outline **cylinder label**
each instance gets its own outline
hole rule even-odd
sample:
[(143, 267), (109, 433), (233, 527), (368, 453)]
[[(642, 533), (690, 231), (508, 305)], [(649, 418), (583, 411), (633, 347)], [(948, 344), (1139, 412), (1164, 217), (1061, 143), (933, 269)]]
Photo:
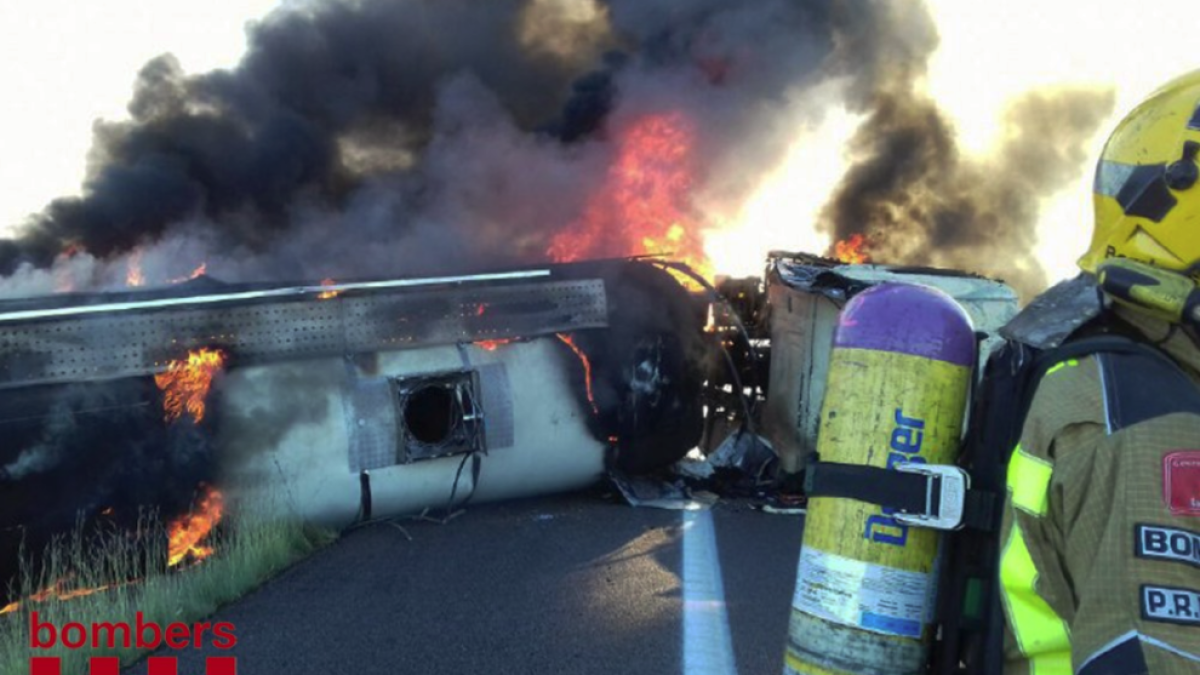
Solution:
[(825, 620), (878, 633), (919, 639), (929, 615), (927, 604), (932, 596), (930, 575), (851, 559), (806, 546), (801, 550), (793, 607), (797, 610)]

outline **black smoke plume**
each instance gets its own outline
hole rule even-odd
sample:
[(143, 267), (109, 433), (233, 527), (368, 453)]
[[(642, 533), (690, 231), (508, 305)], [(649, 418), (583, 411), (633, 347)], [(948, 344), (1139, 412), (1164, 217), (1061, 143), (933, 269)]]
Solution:
[(471, 72), (518, 119), (537, 120), (538, 111), (553, 106), (570, 75), (560, 64), (520, 47), (517, 26), (523, 1), (507, 0), (482, 5), (461, 0), (435, 2), (324, 3), (310, 11), (279, 11), (251, 31), (247, 55), (237, 69), (187, 77), (169, 54), (149, 62), (139, 74), (128, 122), (102, 124), (96, 132), (95, 165), (82, 197), (55, 200), (1, 263), (7, 272), (22, 258), (44, 267), (70, 243), (103, 258), (162, 235), (169, 224), (201, 217), (226, 245), (262, 250), (290, 229), (289, 210), (301, 198), (341, 207), (360, 178), (351, 163), (356, 140), (373, 153), (402, 155), (429, 140), (439, 85), (458, 72)]
[[(56, 200), (0, 247), (0, 273), (10, 277), (5, 294), (121, 286), (126, 255), (138, 249), (151, 282), (172, 278), (207, 260), (209, 273), (231, 281), (304, 276), (417, 274), (482, 264), (529, 262), (543, 258), (550, 236), (579, 217), (589, 192), (602, 183), (611, 153), (611, 130), (644, 113), (683, 110), (697, 125), (706, 174), (696, 189), (743, 198), (784, 148), (780, 120), (796, 115), (795, 93), (822, 79), (821, 64), (833, 46), (828, 1), (710, 0), (695, 3), (631, 0), (502, 0), (482, 6), (462, 0), (328, 1), (300, 9), (281, 9), (251, 29), (245, 59), (233, 70), (187, 76), (170, 55), (150, 61), (138, 76), (128, 121), (98, 124), (90, 172), (81, 197)], [(35, 272), (59, 267), (57, 283)]]
[[(982, 160), (964, 156), (957, 145), (954, 128), (935, 102), (918, 89), (927, 61), (937, 45), (937, 36), (927, 16), (887, 8), (880, 3), (864, 22), (860, 15), (839, 17), (838, 24), (845, 39), (840, 56), (846, 69), (863, 69), (856, 61), (865, 56), (868, 63), (847, 101), (853, 109), (867, 116), (851, 142), (852, 163), (825, 209), (826, 226), (837, 241), (865, 233), (872, 256), (881, 262), (958, 268), (1005, 279), (1028, 299), (1047, 284), (1036, 255), (1039, 202), (1077, 180), (1091, 149), (1087, 144), (1115, 105), (1111, 90), (1069, 89), (1028, 93), (1009, 106), (1002, 140), (996, 153)], [(1088, 224), (1075, 224), (1083, 234)]]
[(83, 197), (56, 200), (0, 246), (5, 295), (123, 285), (127, 255), (136, 249), (153, 282), (162, 282), (208, 260), (210, 273), (231, 281), (323, 276), (419, 274), (473, 266), (532, 262), (544, 257), (549, 238), (578, 218), (609, 164), (612, 132), (640, 114), (669, 110), (685, 111), (698, 128), (697, 220), (704, 222), (701, 204), (738, 204), (777, 163), (798, 126), (818, 120), (830, 106), (843, 105), (866, 117), (852, 144), (852, 164), (826, 208), (824, 226), (838, 239), (864, 231), (877, 258), (888, 262), (956, 266), (1006, 277), (1027, 291), (1044, 281), (1033, 254), (1039, 199), (1057, 191), (1082, 170), (1085, 141), (1111, 110), (1111, 96), (1094, 90), (1035, 93), (1014, 105), (1001, 149), (985, 161), (962, 156), (952, 126), (921, 87), (928, 59), (939, 43), (935, 26), (921, 2), (862, 0), (499, 0), (484, 6), (464, 0), (331, 0), (275, 12), (248, 31), (248, 52), (235, 69), (188, 76), (169, 54), (149, 62), (138, 76), (128, 121), (99, 124)]

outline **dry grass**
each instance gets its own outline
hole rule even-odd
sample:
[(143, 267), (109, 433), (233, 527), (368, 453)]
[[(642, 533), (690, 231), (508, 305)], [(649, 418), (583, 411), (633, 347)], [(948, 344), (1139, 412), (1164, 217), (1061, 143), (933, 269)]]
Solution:
[(29, 635), (31, 612), (36, 611), (40, 622), (48, 622), (58, 627), (76, 621), (89, 628), (92, 623), (125, 622), (133, 627), (137, 611), (143, 613), (143, 621), (165, 625), (175, 622), (194, 623), (253, 589), (334, 538), (333, 533), (290, 521), (267, 522), (229, 517), (215, 536), (216, 554), (201, 563), (179, 570), (166, 570), (166, 536), (153, 518), (144, 519), (142, 531), (148, 534), (135, 540), (127, 534), (114, 532), (86, 539), (78, 532), (55, 541), (48, 550), (44, 571), (35, 576), (26, 572), (19, 584), (19, 595), (26, 598), (66, 577), (65, 589), (114, 586), (106, 591), (67, 600), (51, 599), (40, 602), (24, 602), (19, 610), (0, 617), (0, 675), (24, 675), (29, 672), (29, 656), (61, 656), (64, 675), (86, 674), (88, 656), (118, 655), (124, 665), (134, 662), (145, 653), (133, 647), (68, 650), (59, 645), (49, 650), (31, 650)]

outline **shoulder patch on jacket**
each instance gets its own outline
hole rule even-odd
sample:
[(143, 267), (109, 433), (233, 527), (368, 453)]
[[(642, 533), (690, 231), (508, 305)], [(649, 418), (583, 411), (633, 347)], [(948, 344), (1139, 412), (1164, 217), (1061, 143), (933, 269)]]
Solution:
[[(1167, 507), (1173, 516), (1200, 516), (1200, 450), (1179, 450), (1163, 456), (1163, 494)], [(1197, 566), (1200, 566), (1200, 534), (1196, 540)]]
[(1135, 524), (1135, 556), (1142, 559), (1181, 563), (1194, 567), (1200, 568), (1200, 533), (1178, 528), (1147, 524)]
[(1142, 620), (1193, 626), (1200, 626), (1200, 593), (1193, 589), (1142, 584), (1139, 591), (1141, 610)]
[(1174, 413), (1189, 413), (1200, 414), (1200, 389), (1176, 366), (1161, 358), (1146, 354), (1105, 353), (1097, 355), (1105, 403), (1105, 413), (1110, 434), (1148, 420)]

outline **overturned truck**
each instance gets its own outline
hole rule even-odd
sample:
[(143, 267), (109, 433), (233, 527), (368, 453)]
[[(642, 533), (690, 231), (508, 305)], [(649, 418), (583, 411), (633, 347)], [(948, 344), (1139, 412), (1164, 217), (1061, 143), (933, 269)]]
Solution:
[(669, 273), (647, 261), (593, 261), (456, 277), (315, 284), (228, 285), (203, 277), (167, 289), (53, 296), (0, 302), (0, 560), (13, 560), (20, 539), (33, 548), (51, 534), (67, 529), (79, 515), (132, 525), (143, 505), (153, 505), (169, 516), (187, 509), (199, 485), (215, 484), (245, 507), (342, 526), (361, 520), (457, 504), (563, 491), (591, 484), (609, 467), (638, 472), (671, 463), (697, 444), (702, 426), (699, 394), (707, 355), (704, 308)]

